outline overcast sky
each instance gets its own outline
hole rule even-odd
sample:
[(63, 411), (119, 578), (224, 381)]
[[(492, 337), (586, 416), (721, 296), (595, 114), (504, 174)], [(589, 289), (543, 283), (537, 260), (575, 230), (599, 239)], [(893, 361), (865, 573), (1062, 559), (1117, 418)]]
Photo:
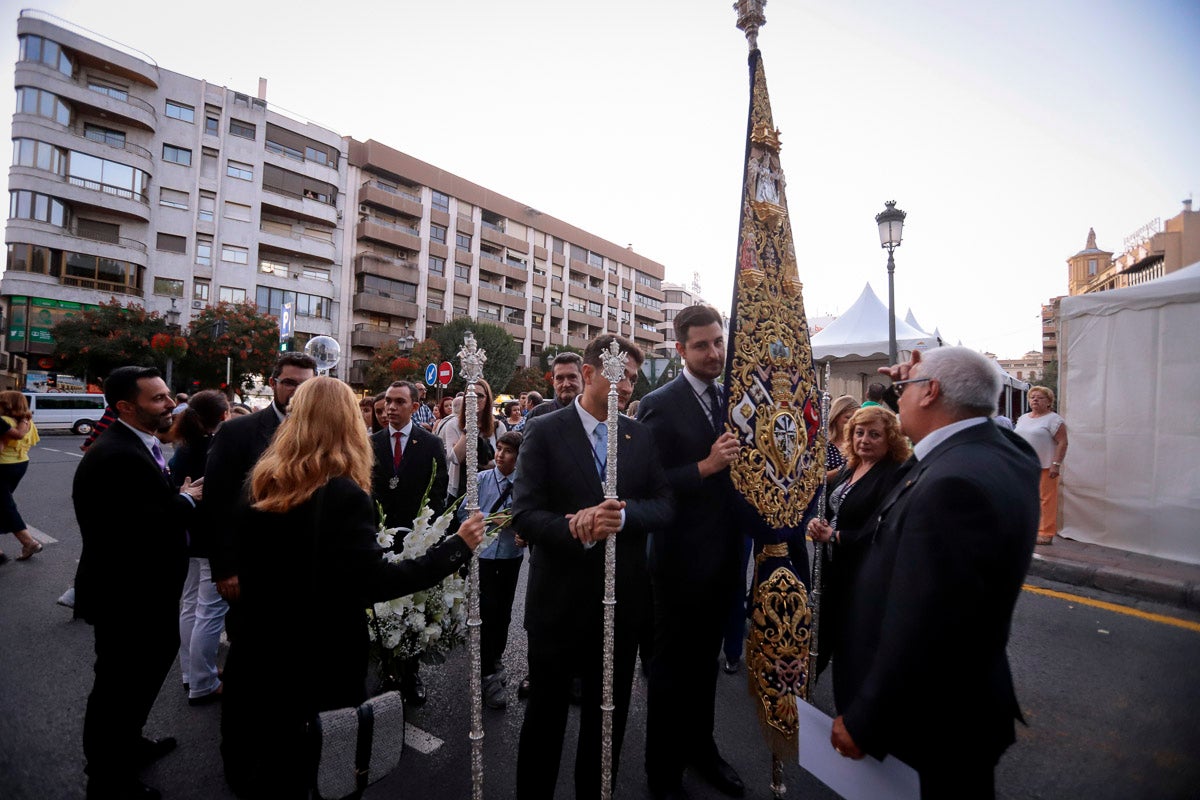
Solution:
[[(1066, 258), (1083, 248), (1090, 226), (1102, 248), (1120, 252), (1123, 238), (1155, 217), (1172, 218), (1200, 183), (1200, 4), (1192, 0), (977, 0), (853, 0), (847, 3), (769, 0), (760, 38), (782, 154), (806, 307), (810, 316), (845, 311), (869, 281), (886, 303), (886, 252), (880, 249), (873, 216), (892, 198), (909, 216), (896, 260), (897, 308), (954, 341), (1010, 358), (1041, 346), (1040, 303), (1066, 291)], [(196, 4), (119, 0), (49, 0), (38, 8), (145, 52), (162, 67), (251, 94), (265, 76), (270, 105), (360, 139), (373, 138), (664, 263), (668, 280), (690, 284), (696, 271), (705, 298), (725, 311), (730, 303), (748, 100), (747, 49), (729, 0), (346, 0), (333, 4), (214, 0)], [(16, 59), (15, 21), (22, 4), (0, 0), (0, 64)]]

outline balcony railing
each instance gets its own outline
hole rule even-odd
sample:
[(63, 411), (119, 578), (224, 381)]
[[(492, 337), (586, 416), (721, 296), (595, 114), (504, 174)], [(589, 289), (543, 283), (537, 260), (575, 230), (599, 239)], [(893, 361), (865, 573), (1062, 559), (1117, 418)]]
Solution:
[(416, 203), (421, 203), (421, 198), (409, 192), (396, 188), (375, 180), (368, 180), (362, 184), (360, 188), (373, 187), (394, 195), (402, 197)]
[(143, 297), (143, 290), (137, 287), (100, 280), (74, 277), (64, 277), (60, 279), (62, 285), (90, 289), (119, 294), (124, 294)]
[(420, 231), (416, 228), (395, 223), (372, 215), (363, 221), (372, 224), (376, 224), (408, 234), (416, 237), (420, 237)]
[(92, 91), (106, 96), (112, 99), (129, 104), (146, 112), (157, 118), (157, 114), (155, 108), (149, 103), (139, 98), (129, 95), (126, 91), (110, 87), (103, 86), (95, 84), (88, 84), (87, 88)]
[(148, 199), (145, 195), (126, 188), (113, 186), (90, 180), (73, 176), (67, 176), (65, 180), (72, 185), (91, 190), (97, 191), (131, 200), (135, 200), (145, 205), (149, 205)]

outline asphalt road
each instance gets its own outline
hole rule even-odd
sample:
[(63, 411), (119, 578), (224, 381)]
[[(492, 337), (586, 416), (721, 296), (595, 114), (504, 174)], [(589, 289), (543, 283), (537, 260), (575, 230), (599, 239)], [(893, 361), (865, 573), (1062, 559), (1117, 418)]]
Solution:
[[(1179, 610), (1061, 585), (1038, 583), (1043, 587), (1128, 606), (1130, 614), (1089, 606), (1082, 600), (1024, 592), (1018, 605), (1010, 647), (1017, 690), (1030, 727), (1018, 729), (1018, 741), (1001, 762), (996, 778), (1000, 798), (1195, 798), (1200, 792), (1200, 683), (1200, 613), (1187, 616), (1191, 629), (1146, 617), (1152, 613), (1179, 620)], [(82, 716), (91, 683), (92, 631), (54, 603), (72, 579), (81, 546), (70, 501), (70, 481), (79, 460), (79, 436), (46, 436), (32, 454), (32, 465), (16, 496), (27, 522), (56, 541), (29, 562), (5, 564), (0, 574), (0, 798), (70, 799), (83, 797), (81, 738)], [(469, 718), (465, 651), (458, 651), (443, 666), (422, 668), (431, 701), (410, 715), (409, 745), (397, 771), (367, 793), (376, 798), (469, 798)], [(169, 676), (146, 729), (152, 735), (175, 735), (180, 749), (146, 771), (143, 779), (174, 800), (231, 798), (224, 785), (217, 750), (218, 706), (189, 708), (176, 669)], [(769, 759), (759, 736), (743, 675), (720, 677), (717, 737), (724, 756), (742, 773), (750, 797), (769, 798)], [(490, 798), (512, 798), (522, 705), (515, 697), (515, 680), (525, 674), (523, 630), (514, 624), (506, 660), (514, 682), (507, 711), (485, 710), (485, 795)], [(618, 784), (618, 798), (649, 798), (642, 770), (646, 688), (638, 679)], [(793, 764), (787, 767), (788, 797), (820, 800), (837, 797)], [(575, 737), (567, 736), (559, 796), (568, 797)], [(685, 786), (697, 800), (722, 797), (689, 774)], [(280, 655), (280, 667), (322, 644), (316, 639)], [(931, 706), (928, 713), (945, 715), (947, 736), (954, 736), (954, 709)], [(832, 711), (827, 679), (817, 685), (818, 705)], [(19, 548), (12, 537), (0, 535), (0, 547), (12, 556)], [(827, 748), (827, 740), (804, 745)]]

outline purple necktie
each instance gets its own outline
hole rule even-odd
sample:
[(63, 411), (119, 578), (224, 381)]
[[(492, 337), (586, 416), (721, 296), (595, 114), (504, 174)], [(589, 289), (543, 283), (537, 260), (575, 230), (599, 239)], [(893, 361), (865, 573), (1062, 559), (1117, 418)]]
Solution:
[(158, 443), (156, 442), (152, 444), (151, 451), (154, 458), (161, 472), (166, 476), (170, 477), (170, 471), (166, 463), (161, 449)]

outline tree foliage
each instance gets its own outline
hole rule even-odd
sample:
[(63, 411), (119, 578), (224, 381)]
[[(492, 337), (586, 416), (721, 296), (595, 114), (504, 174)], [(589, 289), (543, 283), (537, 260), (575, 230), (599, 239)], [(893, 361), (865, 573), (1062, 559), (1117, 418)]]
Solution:
[(535, 391), (545, 396), (549, 396), (550, 384), (546, 379), (546, 373), (538, 367), (522, 367), (517, 369), (502, 393), (517, 396), (523, 392)]
[(132, 302), (124, 306), (114, 298), (96, 310), (84, 310), (61, 320), (50, 329), (55, 345), (54, 357), (60, 371), (81, 377), (90, 382), (98, 381), (117, 367), (128, 365), (166, 367), (166, 351), (152, 349), (151, 342), (157, 334), (167, 334), (169, 330), (166, 320), (160, 315)]
[(461, 366), (457, 354), (462, 347), (465, 332), (473, 332), (478, 346), (485, 351), (487, 359), (483, 369), (483, 376), (496, 393), (499, 387), (507, 386), (517, 367), (521, 355), (514, 339), (505, 329), (495, 324), (463, 318), (458, 318), (436, 329), (433, 336), (439, 346), (444, 360), (448, 360), (454, 365), (455, 375), (450, 388), (455, 391), (462, 387)]
[(443, 360), (441, 348), (436, 340), (432, 338), (427, 338), (415, 344), (410, 358), (423, 368), (430, 363), (439, 363)]
[(385, 390), (388, 385), (397, 380), (423, 381), (424, 362), (414, 357), (418, 348), (414, 347), (412, 355), (402, 351), (397, 341), (390, 340), (376, 348), (364, 371), (365, 388), (369, 391), (375, 393)]
[(253, 303), (236, 304), (223, 302), (215, 306), (209, 306), (198, 313), (191, 323), (188, 334), (188, 351), (179, 371), (189, 379), (199, 381), (201, 386), (212, 388), (225, 382), (227, 357), (230, 361), (231, 388), (249, 389), (253, 384), (255, 377), (268, 378), (278, 357), (279, 334), (278, 319), (273, 316), (260, 314)]
[(578, 354), (582, 357), (583, 351), (578, 348), (563, 344), (552, 344), (544, 348), (540, 357), (540, 362), (543, 373), (551, 372), (551, 365), (555, 357), (562, 352), (570, 352)]

